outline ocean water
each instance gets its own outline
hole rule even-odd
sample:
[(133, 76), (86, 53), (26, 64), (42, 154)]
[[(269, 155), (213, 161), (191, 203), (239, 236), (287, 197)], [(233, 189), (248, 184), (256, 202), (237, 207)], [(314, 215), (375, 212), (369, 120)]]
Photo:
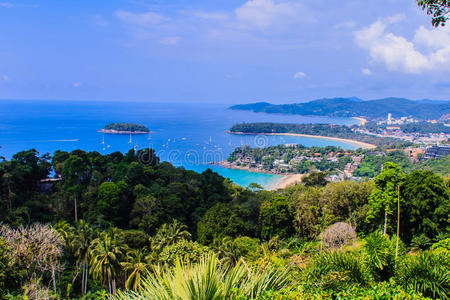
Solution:
[[(353, 124), (358, 121), (352, 119), (268, 114), (228, 110), (225, 104), (115, 102), (64, 101), (50, 101), (0, 100), (0, 155), (9, 159), (19, 151), (33, 148), (42, 153), (52, 153), (56, 150), (71, 151), (78, 148), (87, 151), (97, 151), (104, 154), (116, 151), (126, 152), (130, 149), (154, 148), (161, 159), (195, 171), (201, 172), (209, 168), (243, 186), (255, 182), (267, 188), (281, 180), (283, 176), (227, 169), (211, 163), (225, 159), (237, 146), (246, 145), (262, 147), (281, 144), (294, 143), (309, 146), (338, 146), (348, 149), (356, 149), (354, 145), (342, 142), (323, 139), (296, 137), (240, 135), (233, 135), (225, 132), (235, 123), (248, 122), (279, 122)], [(154, 133), (142, 135), (116, 135), (99, 133), (98, 130), (112, 122), (128, 122), (144, 124)]]

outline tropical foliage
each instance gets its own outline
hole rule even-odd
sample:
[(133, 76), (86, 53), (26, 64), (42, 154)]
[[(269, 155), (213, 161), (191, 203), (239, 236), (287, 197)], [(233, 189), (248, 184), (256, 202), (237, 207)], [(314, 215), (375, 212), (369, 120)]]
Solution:
[[(57, 299), (148, 299), (320, 299), (389, 298), (398, 297), (414, 299), (422, 297), (445, 298), (449, 296), (449, 181), (430, 171), (410, 171), (390, 162), (383, 163), (383, 170), (373, 181), (325, 183), (314, 176), (303, 184), (276, 191), (265, 191), (255, 184), (243, 189), (209, 170), (200, 174), (159, 161), (152, 150), (104, 155), (78, 150), (70, 153), (58, 151), (51, 157), (32, 150), (18, 153), (9, 161), (0, 161), (0, 218), (0, 298)], [(56, 177), (48, 178), (52, 171)]]

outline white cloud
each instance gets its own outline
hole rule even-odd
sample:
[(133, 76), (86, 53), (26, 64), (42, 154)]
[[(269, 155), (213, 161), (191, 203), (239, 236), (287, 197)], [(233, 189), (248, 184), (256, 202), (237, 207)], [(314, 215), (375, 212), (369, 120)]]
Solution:
[(14, 5), (12, 3), (8, 2), (0, 2), (0, 7), (8, 8), (12, 8)]
[(75, 82), (71, 85), (75, 88), (77, 88), (81, 86), (82, 84), (79, 82)]
[(2, 76), (3, 81), (9, 81), (9, 76), (5, 75)]
[(284, 26), (290, 24), (302, 22), (312, 22), (314, 19), (311, 12), (307, 12), (306, 7), (297, 1), (282, 1), (268, 0), (250, 0), (243, 5), (235, 10), (236, 19), (239, 26), (251, 29), (257, 29), (261, 30), (272, 29), (276, 27)]
[(368, 75), (372, 75), (372, 71), (371, 70), (367, 68), (363, 68), (362, 70), (361, 68), (361, 72), (365, 75), (370, 76)]
[(414, 39), (414, 43), (421, 45), (433, 50), (437, 50), (448, 47), (450, 46), (450, 27), (443, 27), (434, 29), (434, 28), (430, 30), (425, 28), (424, 26), (420, 26), (418, 30), (416, 31)]
[(167, 20), (167, 18), (163, 16), (153, 12), (139, 13), (134, 13), (126, 11), (121, 10), (117, 10), (119, 11), (116, 11), (116, 16), (121, 20), (126, 23), (134, 25), (145, 26), (149, 26), (161, 24), (163, 22)]
[[(414, 40), (410, 41), (404, 37), (386, 31), (387, 24), (380, 20), (369, 26), (354, 32), (355, 41), (358, 46), (368, 52), (373, 63), (379, 63), (383, 64), (390, 70), (418, 74), (428, 70), (440, 69), (447, 70), (450, 66), (450, 34), (449, 30), (441, 31), (428, 30), (422, 27), (417, 30)], [(424, 46), (432, 50), (427, 52), (417, 50), (419, 46)], [(393, 19), (400, 19), (398, 17)]]
[(293, 77), (295, 79), (300, 79), (306, 77), (306, 74), (303, 72), (298, 72), (294, 74)]
[(174, 37), (164, 37), (160, 39), (159, 38), (159, 43), (165, 45), (176, 45), (181, 39), (181, 38), (177, 36), (172, 36)]

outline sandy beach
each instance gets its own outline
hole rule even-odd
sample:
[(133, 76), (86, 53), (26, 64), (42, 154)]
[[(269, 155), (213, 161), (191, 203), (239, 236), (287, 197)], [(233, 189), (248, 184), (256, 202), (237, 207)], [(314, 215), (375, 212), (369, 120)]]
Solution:
[(286, 136), (294, 136), (301, 137), (314, 138), (331, 140), (343, 142), (355, 145), (356, 146), (365, 149), (375, 149), (376, 147), (375, 145), (367, 143), (349, 139), (346, 139), (334, 137), (321, 136), (304, 134), (286, 133), (252, 133), (236, 132), (226, 131), (231, 134), (250, 135), (265, 135)]
[(365, 126), (366, 123), (368, 122), (366, 118), (360, 117), (352, 117), (352, 119), (355, 119), (360, 121), (360, 125)]
[(275, 190), (282, 189), (301, 182), (303, 177), (307, 175), (308, 174), (282, 174), (264, 170), (262, 170), (245, 166), (237, 166), (233, 165), (227, 161), (222, 161), (220, 162), (214, 163), (220, 165), (223, 167), (232, 169), (243, 170), (249, 172), (263, 173), (277, 175), (282, 175), (283, 177), (277, 182), (271, 186), (266, 189), (270, 190)]
[(274, 190), (283, 189), (298, 183), (301, 183), (302, 179), (306, 174), (288, 174), (290, 175), (285, 175), (282, 180), (272, 187), (268, 189), (270, 190)]

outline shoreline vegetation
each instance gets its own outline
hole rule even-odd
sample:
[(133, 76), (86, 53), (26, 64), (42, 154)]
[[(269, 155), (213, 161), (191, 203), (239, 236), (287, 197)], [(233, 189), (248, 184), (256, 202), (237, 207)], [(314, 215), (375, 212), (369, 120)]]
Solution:
[(366, 149), (373, 149), (378, 147), (385, 148), (392, 148), (404, 146), (408, 146), (412, 143), (397, 138), (389, 137), (379, 137), (364, 133), (359, 131), (360, 127), (356, 125), (352, 126), (329, 124), (308, 124), (286, 123), (261, 122), (259, 123), (241, 123), (233, 125), (229, 130), (229, 133), (251, 134), (270, 135), (286, 135), (306, 137), (327, 139), (351, 143), (358, 147), (362, 147)]
[(287, 136), (304, 137), (311, 138), (324, 139), (338, 141), (343, 142), (357, 146), (364, 149), (373, 149), (377, 148), (377, 146), (373, 144), (363, 142), (351, 139), (347, 139), (343, 138), (333, 137), (317, 135), (302, 134), (296, 133), (254, 133), (238, 132), (228, 131), (226, 132), (230, 134), (245, 135), (264, 135), (283, 136)]
[(99, 132), (111, 134), (144, 134), (153, 133), (147, 127), (141, 124), (131, 123), (111, 123), (107, 125), (102, 129), (97, 131)]
[(147, 134), (152, 133), (154, 132), (148, 131), (125, 131), (109, 129), (100, 129), (102, 130), (98, 130), (98, 132), (110, 134)]

